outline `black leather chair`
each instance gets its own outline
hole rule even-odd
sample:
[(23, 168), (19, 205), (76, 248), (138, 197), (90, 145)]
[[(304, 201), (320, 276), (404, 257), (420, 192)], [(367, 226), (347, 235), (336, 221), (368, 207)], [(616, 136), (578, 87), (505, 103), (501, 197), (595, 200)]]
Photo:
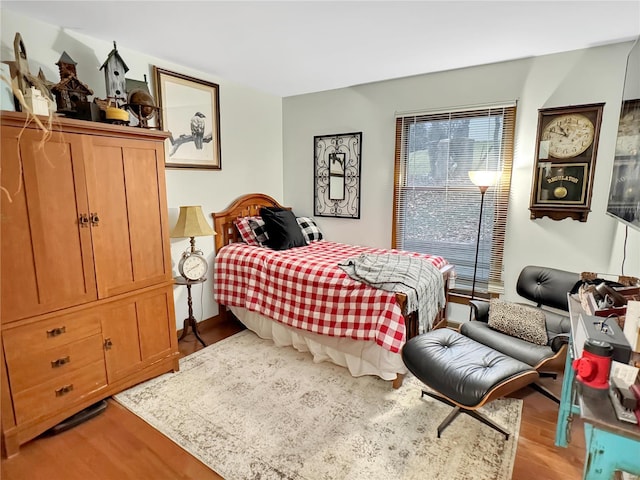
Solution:
[[(465, 323), (460, 328), (460, 333), (481, 343), (531, 366), (543, 377), (557, 377), (557, 372), (563, 372), (570, 329), (570, 323), (568, 312), (567, 294), (571, 291), (580, 279), (579, 274), (553, 268), (534, 266), (526, 266), (521, 272), (517, 281), (516, 290), (521, 297), (532, 302), (545, 313), (547, 334), (549, 340), (547, 345), (539, 345), (514, 337), (493, 329), (487, 324), (489, 317), (489, 302), (471, 299), (470, 304), (476, 319)], [(536, 381), (529, 386), (558, 403), (561, 399)]]

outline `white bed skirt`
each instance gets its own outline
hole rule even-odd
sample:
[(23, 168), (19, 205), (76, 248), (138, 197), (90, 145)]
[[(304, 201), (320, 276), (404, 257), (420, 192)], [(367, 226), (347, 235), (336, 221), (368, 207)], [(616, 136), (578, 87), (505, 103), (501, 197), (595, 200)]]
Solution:
[(328, 361), (346, 368), (355, 377), (366, 375), (376, 375), (385, 380), (395, 380), (398, 374), (404, 374), (408, 372), (404, 364), (400, 353), (393, 353), (383, 348), (373, 341), (364, 341), (338, 337), (325, 336), (293, 328), (241, 307), (228, 307), (245, 326), (264, 339), (271, 339), (278, 347), (291, 346), (301, 352), (311, 352), (316, 363)]

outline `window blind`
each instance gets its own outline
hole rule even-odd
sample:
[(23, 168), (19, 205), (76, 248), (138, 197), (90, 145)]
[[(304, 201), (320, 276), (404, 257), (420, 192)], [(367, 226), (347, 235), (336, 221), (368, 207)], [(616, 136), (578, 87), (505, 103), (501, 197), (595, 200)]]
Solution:
[[(394, 248), (444, 256), (456, 268), (456, 289), (471, 290), (475, 261), (476, 245), (479, 249), (475, 291), (499, 292), (503, 289), (502, 265), (513, 156), (516, 106), (512, 103), (506, 105), (474, 107), (435, 112), (399, 114), (396, 120), (396, 138), (394, 188), (394, 213), (392, 244)], [(498, 184), (489, 188), (485, 195), (481, 224), (480, 219), (480, 189), (469, 180), (469, 170), (501, 170), (502, 174)], [(477, 239), (480, 224), (480, 240), (478, 246)]]

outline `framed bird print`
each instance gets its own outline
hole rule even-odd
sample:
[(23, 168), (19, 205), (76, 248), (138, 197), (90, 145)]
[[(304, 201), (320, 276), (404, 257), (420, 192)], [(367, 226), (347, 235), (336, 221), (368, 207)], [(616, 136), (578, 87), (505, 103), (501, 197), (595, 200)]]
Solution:
[(175, 168), (221, 169), (220, 121), (219, 100), (219, 88), (217, 84), (201, 80), (154, 66), (153, 70), (155, 81), (156, 99), (161, 111), (158, 128), (169, 132), (170, 136), (166, 141), (166, 167)]

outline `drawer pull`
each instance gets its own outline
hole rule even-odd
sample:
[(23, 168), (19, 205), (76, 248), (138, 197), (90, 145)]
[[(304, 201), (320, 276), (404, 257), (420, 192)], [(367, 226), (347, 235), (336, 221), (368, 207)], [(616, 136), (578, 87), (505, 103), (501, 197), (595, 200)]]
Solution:
[(81, 228), (88, 228), (89, 226), (89, 219), (86, 213), (82, 213), (84, 214), (80, 214), (78, 221)]
[(57, 398), (64, 395), (72, 391), (73, 389), (73, 384), (69, 384), (55, 390), (55, 394)]
[(109, 350), (112, 348), (113, 344), (111, 339), (109, 338), (108, 338), (104, 340), (104, 348), (105, 350)]
[(51, 361), (51, 367), (53, 368), (57, 368), (62, 366), (70, 362), (70, 357), (66, 356), (53, 361)]
[(61, 327), (57, 327), (50, 330), (47, 330), (47, 337), (55, 337), (65, 333), (66, 332), (66, 328), (67, 327), (63, 326)]

